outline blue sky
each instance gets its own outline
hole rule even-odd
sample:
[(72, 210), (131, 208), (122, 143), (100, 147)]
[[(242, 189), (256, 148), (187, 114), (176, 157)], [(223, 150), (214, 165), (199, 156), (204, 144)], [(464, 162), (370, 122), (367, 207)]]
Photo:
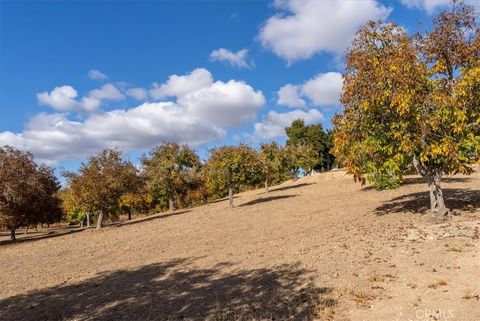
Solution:
[(342, 109), (337, 103), (340, 90), (344, 51), (357, 28), (370, 19), (386, 18), (403, 26), (410, 32), (416, 31), (421, 20), (428, 29), (432, 15), (443, 7), (446, 0), (342, 0), (307, 1), (281, 0), (277, 1), (102, 1), (5, 1), (1, 1), (0, 58), (0, 145), (9, 144), (32, 152), (37, 159), (59, 167), (73, 169), (90, 154), (112, 145), (122, 148), (132, 160), (162, 141), (174, 141), (191, 144), (205, 157), (207, 148), (218, 145), (243, 142), (256, 143), (273, 140), (284, 141), (283, 128), (294, 118), (303, 118), (308, 123), (320, 122), (329, 129), (331, 116)]

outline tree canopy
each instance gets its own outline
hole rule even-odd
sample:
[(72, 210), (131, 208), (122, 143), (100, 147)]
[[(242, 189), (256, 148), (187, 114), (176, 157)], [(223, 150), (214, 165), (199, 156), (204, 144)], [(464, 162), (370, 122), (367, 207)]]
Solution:
[(114, 217), (118, 215), (120, 207), (120, 200), (122, 195), (135, 189), (139, 183), (139, 179), (136, 167), (129, 161), (123, 159), (122, 153), (116, 149), (105, 149), (99, 153), (90, 157), (86, 163), (82, 163), (78, 173), (70, 172), (65, 172), (64, 175), (67, 179), (68, 187), (71, 189), (78, 208), (86, 212), (98, 214), (97, 228), (101, 228), (104, 217)]
[(211, 150), (211, 154), (209, 159), (204, 168), (203, 172), (207, 183), (215, 194), (222, 195), (228, 190), (230, 202), (230, 207), (233, 207), (233, 193), (243, 186), (255, 185), (260, 182), (262, 175), (262, 164), (257, 152), (250, 147), (242, 144), (238, 146), (225, 146)]
[(34, 162), (31, 154), (22, 152), (10, 146), (0, 147), (0, 226), (4, 226), (11, 230), (11, 238), (15, 240), (15, 229), (21, 226), (35, 225), (41, 223), (52, 223), (60, 221), (63, 213), (61, 203), (57, 193), (58, 193), (60, 186), (54, 174), (52, 169), (44, 165), (38, 165)]
[(262, 161), (263, 173), (262, 171), (264, 182), (266, 194), (269, 192), (269, 184), (282, 181), (288, 172), (288, 165), (287, 156), (282, 148), (279, 144), (275, 142), (260, 144), (260, 152), (259, 156)]
[(292, 121), (291, 125), (285, 128), (285, 132), (288, 138), (286, 144), (287, 146), (298, 145), (310, 146), (317, 152), (317, 162), (314, 164), (313, 169), (318, 170), (330, 170), (334, 161), (334, 157), (331, 153), (332, 142), (331, 133), (324, 131), (322, 124), (317, 124), (305, 125), (304, 121), (300, 119)]
[(442, 12), (434, 21), (433, 31), (411, 37), (401, 27), (391, 23), (371, 22), (358, 31), (346, 58), (346, 69), (341, 101), (345, 107), (344, 111), (335, 117), (334, 148), (335, 154), (351, 173), (359, 177), (366, 175), (368, 179), (382, 187), (389, 182), (398, 183), (404, 174), (415, 170), (427, 180), (430, 190), (431, 210), (439, 215), (447, 214), (440, 182), (443, 175), (472, 172), (471, 164), (479, 159), (480, 145), (480, 109), (479, 90), (480, 82), (479, 37), (480, 33), (475, 21), (476, 16), (473, 8), (461, 3), (454, 3), (451, 10)]
[(194, 176), (196, 175), (200, 168), (201, 164), (199, 157), (188, 145), (181, 146), (175, 143), (165, 143), (157, 147), (151, 151), (149, 157), (146, 156), (142, 157), (143, 171), (150, 192), (154, 199), (159, 200), (164, 199), (168, 200), (170, 210), (175, 211), (175, 199), (187, 192), (189, 185), (193, 184), (195, 180)]

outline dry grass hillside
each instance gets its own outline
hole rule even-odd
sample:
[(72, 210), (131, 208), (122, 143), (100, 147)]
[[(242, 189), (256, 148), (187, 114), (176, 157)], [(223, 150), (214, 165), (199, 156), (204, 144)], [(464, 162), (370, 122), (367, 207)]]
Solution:
[(226, 201), (220, 201), (193, 209), (150, 217), (145, 220), (99, 230), (86, 230), (81, 232), (0, 246), (0, 320), (319, 320), (366, 320), (370, 321), (439, 320), (480, 321), (480, 174), (452, 177), (445, 180), (444, 186), (448, 205), (455, 215), (446, 223), (434, 223), (427, 214), (428, 198), (425, 184), (417, 177), (409, 177), (405, 185), (396, 190), (380, 192), (354, 183), (343, 171), (316, 175), (277, 186), (267, 195), (260, 189), (235, 196), (236, 209), (229, 209)]

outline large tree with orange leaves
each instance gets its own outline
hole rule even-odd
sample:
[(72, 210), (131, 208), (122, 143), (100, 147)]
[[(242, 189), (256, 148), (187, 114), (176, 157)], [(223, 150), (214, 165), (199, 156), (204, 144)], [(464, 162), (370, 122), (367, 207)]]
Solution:
[(347, 167), (350, 173), (377, 183), (384, 181), (401, 181), (402, 175), (414, 169), (425, 178), (429, 186), (432, 212), (442, 217), (449, 212), (445, 205), (441, 184), (441, 176), (459, 173), (468, 174), (472, 172), (471, 164), (480, 159), (480, 31), (476, 24), (476, 14), (473, 8), (461, 2), (453, 1), (451, 10), (442, 12), (434, 21), (434, 29), (430, 32), (409, 36), (404, 29), (391, 23), (371, 22), (358, 31), (347, 55), (343, 92), (341, 100), (345, 107), (344, 111), (334, 118), (335, 131), (334, 135), (335, 153), (341, 163)]

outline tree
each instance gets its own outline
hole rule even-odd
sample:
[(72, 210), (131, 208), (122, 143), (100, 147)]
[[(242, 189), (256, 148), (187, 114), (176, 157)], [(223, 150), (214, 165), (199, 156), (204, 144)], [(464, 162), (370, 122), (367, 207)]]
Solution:
[(282, 181), (282, 177), (285, 172), (286, 164), (286, 159), (285, 154), (280, 146), (275, 142), (267, 144), (262, 144), (260, 147), (260, 157), (262, 161), (264, 184), (266, 193), (269, 193), (269, 183)]
[(287, 146), (296, 145), (303, 145), (310, 146), (318, 153), (317, 163), (313, 165), (315, 170), (330, 170), (333, 163), (334, 156), (331, 153), (332, 142), (331, 135), (327, 132), (325, 132), (321, 124), (317, 124), (305, 125), (304, 120), (298, 119), (292, 122), (290, 126), (285, 128), (285, 131), (288, 137), (286, 144)]
[(53, 170), (44, 165), (38, 165), (34, 162), (31, 154), (22, 152), (10, 146), (0, 147), (0, 225), (8, 228), (11, 232), (11, 239), (15, 240), (15, 230), (22, 225), (26, 227), (40, 223), (53, 223), (61, 220), (62, 214), (61, 202), (57, 194), (59, 190), (60, 186), (56, 178), (53, 174)]
[(331, 170), (334, 166), (336, 162), (336, 158), (335, 157), (332, 153), (333, 153), (333, 148), (334, 144), (333, 137), (333, 131), (331, 130), (327, 130), (324, 137), (324, 144), (325, 148), (323, 152), (323, 157), (322, 155), (324, 167), (327, 171)]
[(144, 193), (138, 192), (127, 192), (121, 196), (120, 201), (120, 207), (123, 211), (127, 213), (128, 217), (128, 220), (131, 220), (131, 215), (139, 213), (146, 212), (149, 207), (149, 196)]
[(83, 222), (87, 216), (87, 213), (80, 208), (79, 208), (72, 189), (70, 188), (64, 188), (60, 191), (59, 196), (62, 200), (62, 204), (63, 210), (65, 214), (65, 220), (71, 224), (75, 224), (79, 223), (83, 227)]
[(233, 193), (243, 186), (249, 186), (254, 185), (260, 182), (262, 170), (262, 165), (259, 156), (255, 150), (248, 146), (242, 144), (238, 146), (225, 146), (211, 150), (211, 155), (204, 168), (205, 180), (210, 188), (216, 193), (221, 195), (228, 190), (229, 200), (230, 207), (234, 208), (233, 199)]
[(123, 159), (122, 153), (116, 149), (105, 149), (99, 153), (89, 157), (87, 163), (82, 163), (78, 173), (68, 172), (62, 174), (67, 178), (68, 186), (72, 191), (75, 199), (79, 208), (88, 213), (95, 213), (98, 215), (97, 222), (97, 228), (101, 228), (105, 217), (114, 217), (118, 215), (120, 203), (120, 199), (122, 195), (135, 188), (138, 183), (138, 175), (136, 167), (130, 162)]
[(175, 199), (187, 192), (189, 184), (197, 173), (201, 164), (198, 155), (187, 145), (180, 146), (175, 143), (167, 143), (158, 146), (150, 152), (150, 157), (142, 156), (143, 173), (146, 178), (148, 187), (156, 199), (167, 197), (170, 211), (175, 211)]
[(434, 21), (434, 28), (432, 32), (411, 37), (400, 26), (378, 22), (370, 22), (357, 33), (347, 57), (343, 91), (341, 100), (345, 107), (344, 111), (335, 117), (334, 147), (336, 155), (352, 174), (362, 178), (365, 173), (370, 181), (391, 179), (401, 181), (402, 175), (414, 169), (427, 180), (429, 186), (431, 211), (441, 218), (448, 213), (440, 184), (442, 176), (460, 173), (468, 174), (472, 172), (471, 164), (479, 159), (480, 149), (480, 90), (479, 30), (476, 26), (474, 8), (455, 2), (450, 11), (441, 13)]
[(302, 170), (304, 175), (312, 172), (315, 167), (318, 163), (319, 156), (318, 152), (314, 147), (310, 145), (299, 144), (297, 145), (287, 145), (284, 150), (285, 156), (287, 160), (287, 168), (289, 168), (291, 175), (297, 179)]

